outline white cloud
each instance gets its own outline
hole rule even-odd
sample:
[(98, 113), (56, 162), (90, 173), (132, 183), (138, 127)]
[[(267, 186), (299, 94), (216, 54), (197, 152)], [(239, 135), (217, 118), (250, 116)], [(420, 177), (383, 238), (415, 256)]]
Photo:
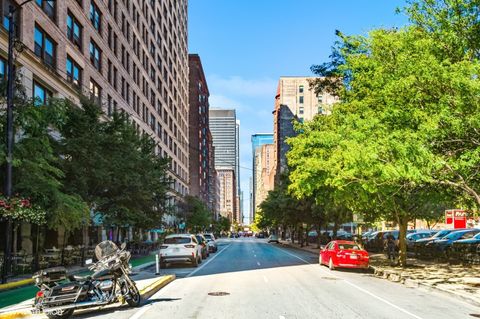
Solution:
[(242, 104), (239, 102), (235, 100), (223, 95), (212, 94), (209, 96), (209, 100), (210, 108), (218, 108), (231, 109), (235, 109), (239, 110), (239, 109), (243, 108)]
[(245, 79), (239, 76), (232, 76), (225, 78), (216, 75), (206, 76), (210, 92), (222, 92), (222, 94), (249, 97), (270, 96), (274, 97), (276, 90), (278, 81), (270, 78), (252, 79)]

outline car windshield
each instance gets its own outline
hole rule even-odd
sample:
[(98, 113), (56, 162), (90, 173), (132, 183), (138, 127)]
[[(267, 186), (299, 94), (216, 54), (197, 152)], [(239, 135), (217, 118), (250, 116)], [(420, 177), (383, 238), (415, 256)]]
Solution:
[(198, 241), (199, 242), (203, 242), (204, 240), (202, 236), (198, 235), (196, 235), (196, 237)]
[(191, 239), (187, 237), (169, 237), (171, 238), (166, 238), (164, 242), (166, 244), (183, 244), (190, 243)]
[(459, 238), (467, 232), (453, 232), (448, 235), (442, 238), (447, 239), (454, 239)]
[(205, 234), (204, 237), (208, 240), (212, 240), (213, 238), (212, 239), (212, 235), (208, 234)]
[(359, 245), (355, 244), (338, 244), (339, 249), (342, 250), (362, 250), (362, 249)]

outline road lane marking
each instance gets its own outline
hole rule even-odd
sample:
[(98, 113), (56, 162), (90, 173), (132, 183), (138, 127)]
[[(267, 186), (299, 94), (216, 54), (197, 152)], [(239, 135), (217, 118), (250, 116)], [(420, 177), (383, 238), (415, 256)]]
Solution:
[(280, 314), (279, 319), (285, 319), (285, 317), (281, 315)]
[(232, 245), (230, 244), (215, 254), (212, 258), (208, 260), (201, 266), (196, 269), (185, 277), (186, 278), (190, 277), (202, 269), (212, 261), (223, 252)]
[(260, 266), (261, 265), (260, 262), (257, 261), (257, 265)]
[[(380, 297), (365, 289), (360, 287), (346, 279), (340, 277), (335, 275), (330, 271), (326, 271), (324, 268), (319, 269), (323, 272), (327, 273), (331, 276), (341, 280), (347, 284), (373, 297), (380, 301), (381, 301), (402, 312), (417, 319), (424, 319), (390, 302), (381, 297)], [(289, 252), (283, 249), (279, 248), (276, 249), (278, 249), (285, 253), (302, 261), (307, 264), (311, 265), (313, 264), (309, 262), (304, 259)]]

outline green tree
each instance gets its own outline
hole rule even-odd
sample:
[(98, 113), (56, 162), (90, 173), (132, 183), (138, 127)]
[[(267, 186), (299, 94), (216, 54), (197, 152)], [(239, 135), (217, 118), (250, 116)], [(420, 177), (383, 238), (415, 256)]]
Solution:
[(212, 223), (212, 213), (208, 209), (205, 203), (201, 201), (198, 197), (190, 196), (186, 196), (184, 199), (184, 203), (181, 208), (184, 210), (186, 218), (186, 226), (194, 232), (201, 232), (206, 230)]

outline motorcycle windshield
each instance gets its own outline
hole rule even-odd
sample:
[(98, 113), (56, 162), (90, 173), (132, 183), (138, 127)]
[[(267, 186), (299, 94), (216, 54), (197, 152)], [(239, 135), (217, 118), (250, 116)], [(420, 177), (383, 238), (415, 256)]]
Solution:
[(118, 247), (114, 242), (107, 240), (98, 244), (95, 249), (95, 254), (98, 260), (110, 256), (114, 254), (118, 251)]

